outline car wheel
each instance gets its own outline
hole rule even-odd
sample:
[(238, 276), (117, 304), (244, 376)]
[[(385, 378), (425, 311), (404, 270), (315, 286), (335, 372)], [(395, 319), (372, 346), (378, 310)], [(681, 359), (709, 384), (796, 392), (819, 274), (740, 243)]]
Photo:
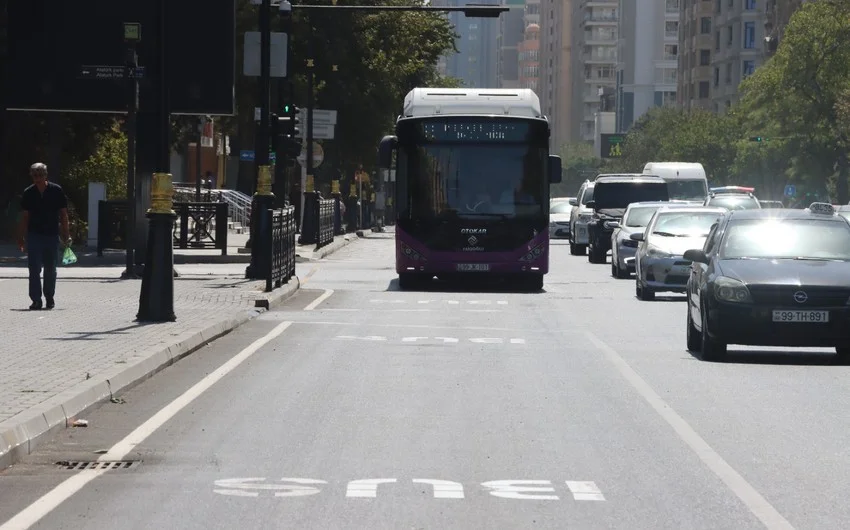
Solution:
[(586, 245), (575, 244), (571, 243), (570, 247), (570, 251), (571, 255), (581, 256), (585, 255), (586, 251)]
[(727, 351), (727, 345), (711, 338), (708, 332), (708, 321), (707, 312), (703, 305), (701, 312), (702, 326), (700, 351), (702, 360), (707, 361), (719, 361), (725, 358)]
[(638, 275), (636, 278), (636, 295), (640, 300), (645, 301), (651, 301), (655, 300), (655, 292), (651, 288), (643, 286), (640, 281), (640, 277)]
[[(621, 279), (625, 279), (629, 278), (630, 275), (628, 270), (623, 268), (619, 267), (619, 263), (617, 259), (617, 263), (615, 265), (616, 274), (616, 278)], [(614, 260), (612, 256), (612, 258), (612, 263)]]
[(687, 321), (686, 338), (688, 351), (698, 353), (701, 351), (701, 334), (695, 327), (690, 308), (690, 302), (685, 302), (688, 304), (687, 311)]

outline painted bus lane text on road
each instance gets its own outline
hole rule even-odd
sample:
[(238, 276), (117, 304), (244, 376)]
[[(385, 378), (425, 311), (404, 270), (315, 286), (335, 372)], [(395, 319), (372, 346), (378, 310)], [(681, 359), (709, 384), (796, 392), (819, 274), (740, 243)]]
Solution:
[[(323, 491), (321, 486), (328, 485), (327, 481), (308, 478), (282, 478), (276, 481), (269, 481), (265, 478), (250, 477), (215, 480), (215, 493), (222, 495), (242, 497), (300, 497), (316, 495)], [(475, 492), (506, 499), (549, 501), (556, 501), (561, 499), (555, 485), (549, 480), (510, 480), (487, 481), (480, 484), (481, 488)], [(345, 498), (377, 498), (379, 491), (387, 495), (391, 491), (403, 487), (396, 478), (353, 479), (345, 485)], [(430, 492), (435, 499), (466, 499), (463, 483), (439, 479), (413, 478), (411, 483)], [(572, 499), (578, 501), (604, 501), (605, 497), (593, 481), (565, 481), (564, 484)], [(409, 492), (415, 491), (408, 487)], [(566, 491), (560, 494), (566, 496)]]

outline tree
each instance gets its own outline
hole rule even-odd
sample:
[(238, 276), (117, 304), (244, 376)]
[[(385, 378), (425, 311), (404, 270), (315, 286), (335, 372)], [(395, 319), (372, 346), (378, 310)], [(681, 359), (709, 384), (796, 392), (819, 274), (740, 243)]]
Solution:
[(127, 139), (122, 131), (119, 123), (114, 120), (112, 128), (105, 132), (96, 134), (96, 148), (89, 156), (81, 157), (70, 164), (65, 175), (63, 183), (70, 200), (76, 207), (79, 213), (85, 217), (87, 209), (87, 187), (89, 182), (101, 182), (106, 184), (108, 199), (126, 198), (127, 150)]
[(577, 191), (583, 181), (596, 176), (604, 164), (603, 160), (595, 156), (593, 146), (584, 142), (564, 145), (560, 151), (564, 176), (563, 180), (560, 184), (552, 185), (551, 196), (569, 196)]
[(644, 165), (649, 162), (660, 161), (699, 162), (703, 164), (710, 179), (718, 183), (727, 181), (735, 158), (735, 144), (739, 137), (738, 128), (738, 116), (733, 113), (719, 115), (700, 109), (684, 110), (668, 107), (659, 107), (650, 110), (635, 123), (624, 139), (621, 158), (611, 163), (610, 168), (625, 172), (642, 172)]
[(760, 130), (766, 130), (786, 139), (786, 149), (780, 157), (790, 161), (789, 175), (800, 180), (803, 174), (816, 175), (809, 182), (813, 185), (822, 184), (827, 177), (838, 201), (845, 203), (848, 199), (848, 188), (850, 135), (839, 119), (846, 93), (850, 86), (850, 19), (846, 15), (850, 10), (850, 0), (824, 0), (805, 4), (792, 16), (775, 56), (741, 84), (742, 99), (740, 107), (747, 117), (747, 135), (767, 136)]

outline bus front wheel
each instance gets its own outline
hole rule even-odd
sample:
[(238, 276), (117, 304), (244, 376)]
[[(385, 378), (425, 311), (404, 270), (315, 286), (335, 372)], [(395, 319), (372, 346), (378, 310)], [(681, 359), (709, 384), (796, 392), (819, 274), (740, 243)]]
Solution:
[(531, 292), (537, 292), (543, 289), (544, 283), (544, 276), (541, 274), (533, 274), (525, 277), (523, 283), (527, 290)]

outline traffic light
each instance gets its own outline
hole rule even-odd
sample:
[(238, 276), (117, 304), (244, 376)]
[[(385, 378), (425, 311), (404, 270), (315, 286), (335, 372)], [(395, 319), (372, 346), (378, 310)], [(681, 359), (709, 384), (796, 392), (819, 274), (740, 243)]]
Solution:
[(761, 142), (765, 139), (764, 138), (760, 136), (756, 136), (754, 137), (750, 137), (750, 139), (749, 140), (753, 142)]
[(289, 134), (294, 138), (300, 138), (300, 130), (298, 126), (300, 124), (299, 113), (300, 109), (296, 105), (292, 104), (286, 104), (285, 107), (285, 113), (289, 116), (290, 120), (290, 130)]
[(299, 137), (287, 137), (284, 143), (284, 149), (287, 156), (294, 159), (300, 156), (303, 148), (302, 145), (302, 139)]

